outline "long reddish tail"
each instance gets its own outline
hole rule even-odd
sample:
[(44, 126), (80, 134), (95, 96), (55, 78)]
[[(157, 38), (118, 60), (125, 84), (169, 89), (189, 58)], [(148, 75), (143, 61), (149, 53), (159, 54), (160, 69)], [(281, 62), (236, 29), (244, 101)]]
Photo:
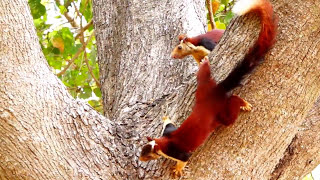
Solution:
[(239, 15), (243, 15), (252, 12), (256, 13), (260, 17), (261, 21), (261, 28), (259, 36), (255, 44), (251, 47), (249, 51), (245, 56), (242, 62), (238, 64), (234, 70), (229, 74), (227, 78), (217, 85), (227, 92), (238, 86), (245, 75), (249, 73), (262, 61), (264, 56), (273, 45), (275, 43), (275, 39), (277, 32), (277, 21), (273, 13), (273, 9), (271, 3), (267, 0), (241, 0), (236, 3), (233, 9), (234, 12)]

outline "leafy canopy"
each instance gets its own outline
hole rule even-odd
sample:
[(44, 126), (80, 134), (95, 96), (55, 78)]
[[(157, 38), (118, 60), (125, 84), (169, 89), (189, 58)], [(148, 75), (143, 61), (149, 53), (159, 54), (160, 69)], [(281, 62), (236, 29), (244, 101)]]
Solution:
[(61, 3), (60, 0), (29, 0), (29, 4), (36, 28), (39, 41), (45, 56), (54, 73), (59, 77), (66, 86), (73, 97), (87, 100), (89, 104), (97, 110), (102, 112), (100, 85), (98, 79), (99, 75), (99, 71), (96, 54), (96, 47), (93, 27), (92, 22), (92, 0), (65, 0)]

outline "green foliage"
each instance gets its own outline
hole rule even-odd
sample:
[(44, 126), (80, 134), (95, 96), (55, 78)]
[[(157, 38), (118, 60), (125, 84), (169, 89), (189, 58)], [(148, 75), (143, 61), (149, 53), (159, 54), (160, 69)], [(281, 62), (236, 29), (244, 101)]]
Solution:
[[(227, 25), (229, 24), (231, 20), (234, 15), (231, 10), (234, 4), (234, 0), (211, 0), (213, 5), (213, 6), (218, 4), (218, 7), (214, 15), (214, 20), (216, 24), (218, 29), (226, 29)], [(207, 14), (207, 20), (208, 26), (210, 23), (210, 21), (209, 14)], [(209, 26), (209, 31), (211, 29)]]
[[(101, 97), (101, 93), (98, 80), (99, 76), (99, 70), (96, 58), (96, 50), (95, 39), (92, 24), (92, 0), (76, 0), (72, 1), (68, 0), (61, 1), (57, 0), (29, 0), (29, 4), (41, 46), (48, 63), (52, 67), (52, 71), (58, 75), (58, 76), (67, 87), (71, 95), (75, 98), (81, 98), (87, 100), (89, 104), (97, 110), (102, 112)], [(83, 34), (79, 34), (79, 32), (83, 32)]]
[(40, 0), (29, 0), (29, 3), (28, 1), (31, 11), (31, 13), (34, 19), (37, 19), (44, 15), (46, 13), (46, 9), (45, 6), (40, 3)]
[(81, 0), (80, 7), (80, 11), (84, 16), (87, 21), (91, 20), (92, 18), (92, 1), (90, 0)]

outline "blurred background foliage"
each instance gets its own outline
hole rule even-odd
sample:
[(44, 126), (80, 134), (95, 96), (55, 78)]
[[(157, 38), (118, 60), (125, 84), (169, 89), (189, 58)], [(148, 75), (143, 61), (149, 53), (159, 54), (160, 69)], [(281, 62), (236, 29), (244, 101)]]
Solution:
[(99, 71), (96, 54), (96, 45), (92, 20), (92, 0), (29, 0), (29, 4), (41, 46), (44, 54), (53, 71), (62, 81), (67, 87), (71, 95), (75, 98), (85, 99), (88, 103), (98, 111), (102, 113), (101, 93), (99, 79)]
[(212, 6), (211, 11), (212, 12), (216, 27), (216, 29), (226, 29), (227, 26), (230, 22), (234, 15), (231, 10), (233, 6), (235, 1), (233, 0), (208, 0), (206, 1), (207, 13), (207, 17), (208, 31), (209, 31), (213, 29), (211, 24), (210, 21), (210, 15), (208, 10), (209, 8), (209, 2), (211, 1)]

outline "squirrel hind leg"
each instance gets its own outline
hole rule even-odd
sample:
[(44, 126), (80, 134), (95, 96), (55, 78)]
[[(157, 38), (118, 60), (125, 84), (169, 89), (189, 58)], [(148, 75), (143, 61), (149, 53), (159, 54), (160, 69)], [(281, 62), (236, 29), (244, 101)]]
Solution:
[(223, 111), (219, 113), (218, 117), (218, 121), (222, 124), (226, 126), (228, 126), (234, 123), (238, 116), (240, 112), (240, 110), (244, 109), (247, 110), (252, 107), (249, 103), (238, 96), (237, 95), (233, 95), (226, 100), (225, 108), (223, 108)]
[(237, 95), (232, 95), (231, 97), (234, 104), (239, 104), (240, 108), (240, 110), (247, 111), (251, 111), (252, 109), (252, 105), (248, 102), (239, 96)]
[[(252, 105), (248, 102), (242, 98), (238, 96), (238, 97), (240, 100), (241, 106), (240, 104), (240, 109), (244, 111), (251, 111), (252, 109)], [(235, 94), (234, 96), (236, 96)]]

